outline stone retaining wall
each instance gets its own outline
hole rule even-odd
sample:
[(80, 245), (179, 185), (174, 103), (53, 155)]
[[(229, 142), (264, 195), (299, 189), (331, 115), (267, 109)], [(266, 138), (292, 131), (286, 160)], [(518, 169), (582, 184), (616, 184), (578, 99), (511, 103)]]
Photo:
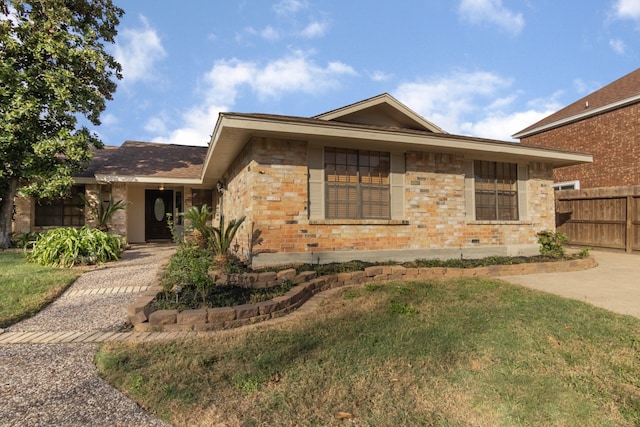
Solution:
[[(315, 277), (315, 272), (304, 272), (291, 277), (293, 269), (271, 274), (269, 277), (291, 280), (297, 285), (283, 295), (264, 302), (236, 306), (178, 311), (174, 310), (160, 310), (152, 312), (149, 306), (157, 294), (162, 292), (162, 287), (157, 285), (148, 289), (127, 309), (129, 318), (136, 331), (209, 331), (236, 327), (254, 323), (285, 315), (299, 307), (315, 294), (332, 288), (367, 283), (379, 282), (482, 277), (499, 277), (504, 276), (585, 270), (597, 266), (596, 259), (590, 257), (566, 262), (530, 263), (511, 265), (499, 265), (466, 269), (460, 268), (407, 268), (400, 266), (373, 266), (360, 271)], [(274, 281), (270, 280), (261, 281), (256, 279), (252, 284), (259, 286)]]

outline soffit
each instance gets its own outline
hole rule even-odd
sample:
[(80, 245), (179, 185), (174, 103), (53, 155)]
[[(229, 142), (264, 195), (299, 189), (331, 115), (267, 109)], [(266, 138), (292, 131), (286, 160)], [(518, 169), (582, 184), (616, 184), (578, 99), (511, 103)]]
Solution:
[(432, 150), (445, 153), (462, 154), (471, 158), (518, 162), (542, 162), (549, 163), (556, 167), (592, 162), (591, 154), (570, 152), (507, 142), (422, 131), (414, 131), (406, 129), (391, 129), (379, 127), (283, 116), (227, 113), (221, 115), (216, 125), (203, 171), (203, 182), (212, 184), (221, 179), (231, 163), (253, 136), (260, 136), (312, 142), (337, 144), (343, 146), (361, 146), (365, 144), (367, 148), (393, 151)]

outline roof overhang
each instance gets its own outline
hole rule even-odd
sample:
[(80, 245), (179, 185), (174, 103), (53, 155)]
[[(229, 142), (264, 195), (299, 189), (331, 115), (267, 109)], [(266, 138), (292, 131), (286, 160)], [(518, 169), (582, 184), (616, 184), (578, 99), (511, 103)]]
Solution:
[(521, 131), (511, 136), (516, 139), (520, 139), (538, 133), (579, 121), (589, 117), (594, 116), (632, 104), (640, 102), (640, 94), (635, 96), (631, 97), (609, 104), (597, 108), (587, 109), (583, 112), (566, 118), (549, 123), (544, 125)]
[(231, 163), (253, 136), (272, 137), (313, 142), (331, 142), (337, 144), (349, 144), (366, 142), (367, 146), (373, 149), (414, 150), (434, 149), (440, 152), (464, 154), (475, 159), (494, 159), (502, 161), (523, 162), (543, 162), (560, 167), (593, 162), (591, 154), (563, 151), (515, 143), (428, 132), (392, 130), (312, 119), (297, 119), (284, 116), (275, 118), (231, 113), (221, 113), (213, 133), (203, 168), (202, 182), (210, 185), (221, 179)]
[(110, 175), (96, 174), (94, 182), (103, 183), (137, 183), (160, 184), (189, 185), (197, 185), (201, 184), (201, 178), (177, 178), (167, 177), (145, 176)]

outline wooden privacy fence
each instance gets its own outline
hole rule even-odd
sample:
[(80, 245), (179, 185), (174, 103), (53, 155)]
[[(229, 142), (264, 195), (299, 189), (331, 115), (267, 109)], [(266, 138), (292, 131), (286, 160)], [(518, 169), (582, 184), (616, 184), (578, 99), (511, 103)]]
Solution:
[(625, 250), (627, 252), (640, 251), (640, 186), (599, 188), (579, 190), (564, 190), (555, 192), (556, 208), (556, 221), (557, 231), (568, 234), (570, 244)]

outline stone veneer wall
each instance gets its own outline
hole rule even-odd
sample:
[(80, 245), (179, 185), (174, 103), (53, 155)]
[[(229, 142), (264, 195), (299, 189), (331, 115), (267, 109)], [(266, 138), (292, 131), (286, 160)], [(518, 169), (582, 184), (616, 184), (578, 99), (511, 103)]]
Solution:
[[(362, 271), (315, 277), (315, 272), (304, 272), (297, 275), (293, 269), (286, 270), (276, 273), (268, 273), (270, 278), (281, 280), (286, 279), (299, 284), (285, 294), (268, 301), (237, 306), (187, 310), (179, 312), (175, 310), (165, 310), (151, 311), (149, 304), (162, 289), (159, 284), (144, 292), (135, 303), (127, 308), (129, 319), (137, 331), (143, 332), (156, 331), (174, 332), (179, 331), (210, 331), (242, 326), (286, 315), (302, 305), (317, 293), (333, 288), (368, 283), (381, 283), (393, 281), (430, 280), (455, 279), (469, 277), (498, 277), (502, 276), (574, 271), (588, 269), (597, 266), (595, 259), (591, 257), (564, 262), (528, 263), (513, 265), (498, 265), (466, 269), (456, 268), (407, 268), (400, 266), (371, 266)], [(253, 286), (269, 281), (266, 275), (262, 281), (257, 276)]]
[[(538, 231), (555, 228), (552, 169), (549, 165), (536, 163), (528, 165), (529, 175), (526, 192), (528, 196), (527, 217), (519, 221), (470, 221), (466, 211), (464, 156), (424, 151), (412, 151), (405, 154), (406, 163), (404, 192), (405, 221), (380, 221), (308, 220), (308, 147), (306, 141), (300, 141), (254, 138), (247, 145), (229, 170), (226, 179), (227, 190), (224, 195), (224, 213), (227, 218), (248, 217), (236, 236), (241, 255), (249, 259), (249, 253), (267, 254), (308, 253), (310, 262), (312, 253), (333, 253), (345, 251), (413, 250), (536, 245)], [(259, 231), (263, 243), (249, 251), (251, 229)]]

